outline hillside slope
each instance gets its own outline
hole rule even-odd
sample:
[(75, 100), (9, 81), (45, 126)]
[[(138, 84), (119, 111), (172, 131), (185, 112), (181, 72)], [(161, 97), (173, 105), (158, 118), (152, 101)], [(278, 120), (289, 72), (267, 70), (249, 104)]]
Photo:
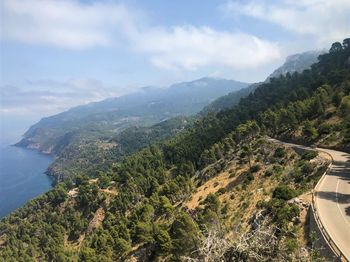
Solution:
[(24, 134), (24, 138), (16, 145), (37, 149), (45, 153), (52, 153), (56, 154), (63, 148), (58, 145), (65, 144), (66, 136), (73, 132), (88, 139), (95, 139), (101, 137), (110, 137), (131, 126), (142, 126), (151, 125), (170, 118), (182, 115), (191, 115), (196, 113), (213, 100), (232, 91), (246, 87), (248, 84), (231, 80), (208, 78), (203, 78), (190, 82), (186, 82), (172, 85), (168, 88), (158, 88), (148, 87), (136, 93), (76, 107), (62, 113), (49, 117), (41, 119), (38, 123), (30, 127), (28, 131)]
[(216, 115), (210, 114), (198, 120), (190, 127), (171, 138), (148, 147), (128, 157), (93, 180), (79, 175), (74, 182), (66, 181), (41, 197), (32, 201), (0, 222), (0, 257), (6, 259), (70, 261), (190, 261), (316, 261), (320, 259), (318, 251), (313, 249), (312, 236), (307, 227), (306, 211), (309, 199), (308, 194), (328, 165), (327, 160), (313, 152), (296, 152), (291, 149), (269, 142), (264, 135), (276, 136), (297, 133), (298, 126), (302, 126), (302, 131), (313, 143), (322, 141), (318, 127), (309, 123), (327, 117), (328, 108), (332, 108), (337, 117), (337, 129), (329, 129), (330, 134), (337, 133), (336, 145), (348, 149), (350, 129), (350, 39), (346, 39), (342, 44), (333, 44), (328, 54), (320, 56), (320, 61), (309, 70), (278, 78), (259, 86), (255, 91), (230, 110), (220, 112)]

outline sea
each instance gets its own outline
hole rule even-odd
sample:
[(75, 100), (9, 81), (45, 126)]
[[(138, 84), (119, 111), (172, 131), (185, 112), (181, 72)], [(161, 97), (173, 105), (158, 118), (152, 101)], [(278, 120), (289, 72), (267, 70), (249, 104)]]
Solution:
[(11, 132), (8, 127), (2, 121), (0, 143), (0, 219), (4, 217), (23, 205), (30, 200), (46, 192), (52, 188), (52, 181), (50, 177), (44, 174), (49, 164), (53, 161), (53, 157), (48, 155), (44, 155), (36, 151), (18, 147), (12, 145), (13, 143), (18, 142), (21, 138), (21, 130), (23, 133), (26, 128), (22, 127), (19, 132), (18, 128)]

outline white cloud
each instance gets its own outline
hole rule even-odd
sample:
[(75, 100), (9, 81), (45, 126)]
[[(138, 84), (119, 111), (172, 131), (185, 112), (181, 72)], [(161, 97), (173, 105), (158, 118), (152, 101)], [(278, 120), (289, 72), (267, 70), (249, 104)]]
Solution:
[(129, 11), (122, 5), (109, 2), (105, 3), (98, 3), (84, 4), (78, 1), (58, 0), (3, 0), (0, 5), (1, 13), (1, 37), (28, 43), (37, 44), (43, 44), (76, 49), (81, 49), (112, 44), (113, 40), (112, 35), (113, 30), (132, 30), (131, 24), (132, 18)]
[(101, 82), (93, 79), (72, 79), (65, 82), (61, 82), (49, 80), (31, 81), (21, 87), (11, 86), (8, 85), (0, 86), (0, 113), (7, 114), (17, 114), (21, 115), (32, 114), (42, 114), (44, 111), (46, 115), (51, 115), (78, 105), (101, 100), (106, 98), (113, 97), (120, 95), (117, 88), (110, 86), (108, 86)]
[(249, 0), (244, 2), (230, 0), (221, 8), (227, 15), (238, 16), (243, 15), (271, 22), (293, 32), (300, 34), (313, 36), (320, 45), (329, 44), (329, 42), (341, 40), (346, 37), (349, 37), (350, 31), (350, 0), (344, 0), (283, 0), (274, 2), (268, 1)]
[(219, 31), (209, 27), (177, 26), (170, 28), (163, 28), (147, 26), (143, 15), (137, 10), (132, 10), (121, 4), (110, 2), (83, 3), (78, 1), (59, 0), (3, 0), (2, 5), (2, 16), (1, 37), (18, 41), (35, 44), (43, 44), (76, 49), (83, 49), (98, 46), (110, 45), (115, 46), (120, 39), (125, 40), (124, 45), (134, 47), (134, 51), (147, 53), (151, 63), (158, 68), (177, 70), (195, 70), (201, 67), (216, 65), (242, 69), (257, 67), (276, 59), (280, 57), (279, 48), (276, 44), (247, 34), (224, 31)]
[(151, 62), (156, 66), (160, 68), (182, 70), (180, 69), (191, 70), (195, 70), (200, 67), (209, 66), (226, 66), (235, 69), (255, 68), (280, 58), (279, 48), (277, 44), (264, 40), (249, 34), (221, 31), (217, 31), (209, 27), (179, 26), (168, 29), (162, 28), (148, 30), (140, 33), (134, 41), (137, 49), (151, 54)]

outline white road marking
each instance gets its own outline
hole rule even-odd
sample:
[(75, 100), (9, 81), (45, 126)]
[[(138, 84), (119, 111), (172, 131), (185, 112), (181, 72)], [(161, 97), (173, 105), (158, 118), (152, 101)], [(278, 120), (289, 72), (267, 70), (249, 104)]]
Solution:
[(337, 206), (339, 210), (340, 214), (341, 212), (342, 217), (349, 226), (350, 226), (350, 224), (348, 220), (346, 218), (341, 210), (338, 199), (338, 190), (339, 184), (339, 180), (338, 178), (336, 189), (336, 198)]

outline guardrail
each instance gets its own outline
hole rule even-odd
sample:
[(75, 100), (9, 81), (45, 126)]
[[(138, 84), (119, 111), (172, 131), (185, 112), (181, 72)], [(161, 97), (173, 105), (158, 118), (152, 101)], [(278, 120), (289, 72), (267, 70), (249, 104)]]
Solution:
[(313, 215), (317, 225), (325, 241), (328, 245), (332, 251), (335, 257), (338, 261), (349, 261), (346, 257), (345, 255), (331, 237), (324, 226), (318, 214), (317, 202), (315, 199), (315, 194), (322, 181), (323, 181), (325, 177), (330, 171), (332, 165), (333, 159), (333, 157), (328, 153), (324, 151), (320, 150), (317, 151), (322, 152), (327, 154), (331, 157), (332, 161), (328, 166), (327, 169), (318, 182), (314, 188), (312, 192), (312, 202), (311, 206)]
[[(350, 262), (350, 260), (347, 259), (345, 255), (338, 246), (333, 240), (327, 231), (320, 218), (317, 212), (318, 212), (317, 205), (317, 201), (315, 201), (315, 193), (327, 174), (329, 173), (334, 159), (333, 159), (332, 155), (325, 151), (319, 148), (310, 150), (317, 150), (318, 152), (322, 152), (330, 156), (331, 160), (331, 162), (328, 166), (326, 171), (325, 171), (316, 185), (312, 191), (312, 201), (311, 206), (313, 215), (317, 225), (323, 237), (323, 238), (333, 253), (334, 257), (339, 261), (345, 261)], [(279, 140), (268, 137), (270, 140), (281, 143), (293, 145), (293, 144), (281, 142)], [(307, 148), (306, 146), (303, 147)]]

